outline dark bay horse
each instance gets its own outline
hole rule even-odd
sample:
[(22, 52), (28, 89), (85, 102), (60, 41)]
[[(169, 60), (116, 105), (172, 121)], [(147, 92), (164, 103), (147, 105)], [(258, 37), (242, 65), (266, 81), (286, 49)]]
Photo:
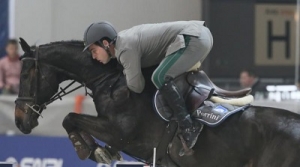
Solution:
[[(138, 94), (128, 91), (124, 76), (120, 74), (121, 70), (116, 69), (117, 62), (113, 60), (105, 65), (100, 64), (92, 59), (88, 52), (82, 52), (83, 42), (59, 42), (43, 45), (32, 51), (26, 42), (22, 40), (21, 45), (24, 51), (19, 96), (16, 101), (15, 120), (16, 125), (23, 133), (28, 134), (38, 125), (38, 116), (43, 109), (42, 104), (50, 100), (57, 91), (60, 83), (66, 80), (74, 80), (80, 83), (84, 83), (93, 92), (93, 98), (98, 115), (97, 117), (72, 113), (67, 114), (63, 125), (68, 134), (83, 132), (100, 140), (117, 149), (144, 160), (150, 159), (154, 148), (158, 145), (168, 123), (159, 118), (152, 107), (153, 90), (151, 86), (146, 88), (142, 94)], [(168, 153), (162, 162), (162, 166), (198, 167), (196, 166), (208, 167), (300, 167), (300, 161), (300, 119), (300, 115), (287, 111), (274, 108), (251, 106), (244, 111), (231, 116), (219, 126), (213, 128), (209, 127), (204, 127), (194, 148), (194, 154), (190, 156), (179, 156), (182, 145), (179, 139), (175, 137), (169, 147)], [(98, 80), (92, 81), (97, 76)], [(82, 143), (88, 145), (90, 143)]]

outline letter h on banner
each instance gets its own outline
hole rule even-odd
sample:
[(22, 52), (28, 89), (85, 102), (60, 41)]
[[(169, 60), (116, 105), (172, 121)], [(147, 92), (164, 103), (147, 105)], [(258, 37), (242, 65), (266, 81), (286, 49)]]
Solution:
[(272, 43), (276, 41), (284, 41), (285, 43), (285, 55), (286, 59), (289, 59), (291, 55), (290, 54), (290, 22), (288, 21), (285, 22), (285, 35), (279, 36), (281, 35), (274, 35), (273, 32), (273, 25), (272, 21), (268, 21), (268, 58), (271, 59), (273, 54), (273, 47)]

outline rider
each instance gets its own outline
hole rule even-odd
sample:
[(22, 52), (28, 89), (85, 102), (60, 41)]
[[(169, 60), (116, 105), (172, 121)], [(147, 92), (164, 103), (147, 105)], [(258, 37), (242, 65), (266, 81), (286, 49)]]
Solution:
[(211, 50), (213, 43), (213, 39), (210, 31), (205, 25), (204, 21), (182, 21), (153, 24), (146, 24), (135, 26), (129, 29), (117, 33), (112, 24), (105, 21), (91, 24), (86, 30), (84, 34), (84, 42), (85, 46), (84, 50), (89, 49), (93, 58), (104, 64), (108, 63), (111, 58), (116, 58), (124, 68), (124, 74), (126, 75), (127, 85), (132, 92), (141, 93), (145, 85), (145, 81), (140, 68), (149, 67), (155, 65), (159, 65), (152, 75), (152, 81), (172, 109), (177, 119), (182, 136), (184, 139), (188, 148), (192, 148), (196, 142), (199, 135), (202, 129), (202, 125), (198, 126), (193, 122), (189, 115), (183, 98), (173, 80), (174, 78), (187, 71), (198, 62), (202, 62)]

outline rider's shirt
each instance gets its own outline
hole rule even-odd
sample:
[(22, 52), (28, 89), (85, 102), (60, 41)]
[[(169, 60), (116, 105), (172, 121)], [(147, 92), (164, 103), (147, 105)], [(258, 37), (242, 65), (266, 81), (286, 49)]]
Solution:
[(145, 81), (143, 76), (141, 72), (141, 68), (148, 67), (159, 64), (166, 56), (178, 50), (183, 47), (185, 47), (184, 40), (182, 35), (188, 35), (198, 37), (200, 36), (201, 29), (204, 25), (204, 21), (180, 21), (176, 22), (172, 22), (153, 24), (145, 24), (133, 27), (129, 29), (121, 31), (118, 35), (116, 42), (115, 49), (115, 55), (119, 62), (123, 65), (128, 87), (133, 91), (139, 93), (143, 91), (145, 85)]

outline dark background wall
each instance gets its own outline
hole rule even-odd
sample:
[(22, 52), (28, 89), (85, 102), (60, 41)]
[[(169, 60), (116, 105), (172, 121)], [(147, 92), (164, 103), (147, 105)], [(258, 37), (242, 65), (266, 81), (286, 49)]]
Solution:
[(228, 77), (233, 78), (237, 78), (241, 70), (249, 67), (254, 69), (261, 77), (268, 78), (294, 78), (294, 66), (255, 66), (254, 62), (255, 46), (254, 42), (255, 38), (255, 3), (296, 4), (296, 0), (204, 0), (203, 7), (203, 16), (214, 37), (214, 45), (210, 54), (204, 62), (204, 69), (208, 72), (210, 77), (215, 78), (224, 78)]
[(8, 0), (1, 0), (0, 3), (0, 58), (4, 56), (5, 54), (5, 47), (8, 37), (9, 32), (8, 31)]

